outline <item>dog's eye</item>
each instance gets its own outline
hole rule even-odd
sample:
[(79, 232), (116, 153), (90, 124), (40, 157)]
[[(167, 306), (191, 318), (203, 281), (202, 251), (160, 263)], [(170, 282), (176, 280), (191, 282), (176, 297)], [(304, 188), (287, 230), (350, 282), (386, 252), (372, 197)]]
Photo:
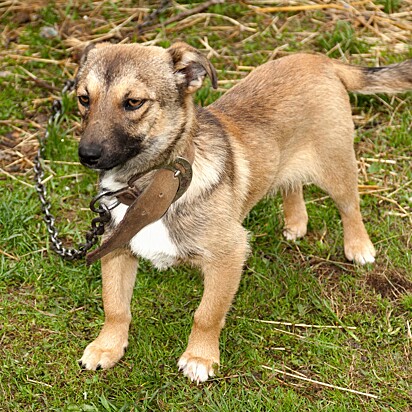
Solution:
[(141, 99), (127, 99), (125, 102), (124, 106), (126, 110), (131, 111), (136, 110), (142, 107), (146, 101), (147, 100)]
[(90, 99), (89, 96), (85, 95), (80, 95), (79, 97), (78, 95), (78, 100), (82, 106), (83, 105), (84, 107), (88, 107), (90, 103)]

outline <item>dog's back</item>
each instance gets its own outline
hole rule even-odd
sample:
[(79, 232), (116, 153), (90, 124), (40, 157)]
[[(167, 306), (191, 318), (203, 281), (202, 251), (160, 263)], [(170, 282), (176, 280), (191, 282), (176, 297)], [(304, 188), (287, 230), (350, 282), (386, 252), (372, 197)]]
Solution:
[(353, 143), (353, 124), (349, 100), (348, 91), (363, 93), (393, 93), (412, 90), (412, 60), (380, 68), (368, 68), (348, 65), (321, 55), (295, 54), (265, 64), (255, 69), (242, 81), (231, 89), (221, 98), (209, 107), (217, 116), (229, 118), (238, 126), (237, 141), (248, 148), (247, 152), (254, 155), (250, 160), (251, 164), (259, 163), (259, 170), (263, 166), (277, 177), (273, 184), (274, 188), (293, 185), (296, 180), (307, 182), (317, 180), (319, 159), (339, 157), (338, 152), (351, 150)]
[(336, 96), (336, 87), (337, 83), (347, 91), (366, 94), (381, 93), (399, 93), (412, 90), (412, 59), (404, 62), (383, 67), (363, 67), (350, 65), (326, 57), (322, 55), (314, 55), (301, 53), (292, 55), (271, 61), (256, 68), (242, 81), (231, 89), (211, 107), (223, 112), (230, 116), (234, 116), (243, 124), (251, 121), (255, 127), (257, 119), (264, 120), (273, 118), (272, 108), (288, 119), (287, 111), (298, 114), (302, 109), (307, 115), (313, 102), (316, 106), (320, 104), (322, 99), (333, 99), (329, 92)]

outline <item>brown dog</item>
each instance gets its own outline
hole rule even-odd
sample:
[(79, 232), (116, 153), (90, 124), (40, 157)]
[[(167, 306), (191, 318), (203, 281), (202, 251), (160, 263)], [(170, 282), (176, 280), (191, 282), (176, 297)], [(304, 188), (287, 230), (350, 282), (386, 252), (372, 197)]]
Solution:
[[(79, 156), (84, 165), (101, 171), (101, 189), (117, 190), (125, 186), (132, 175), (150, 172), (140, 179), (142, 188), (147, 185), (154, 167), (193, 151), (193, 180), (188, 190), (161, 219), (140, 231), (125, 248), (118, 249), (102, 259), (103, 293), (105, 323), (97, 339), (88, 345), (79, 364), (86, 369), (110, 368), (121, 358), (128, 343), (128, 330), (131, 319), (130, 304), (137, 267), (137, 256), (149, 259), (160, 269), (186, 261), (200, 267), (204, 275), (204, 294), (196, 313), (187, 348), (178, 362), (179, 367), (192, 381), (204, 381), (213, 374), (213, 365), (219, 363), (219, 336), (227, 313), (237, 289), (248, 250), (247, 233), (241, 223), (253, 206), (266, 194), (279, 190), (283, 196), (286, 238), (293, 240), (305, 235), (308, 218), (302, 193), (302, 184), (314, 183), (327, 192), (336, 203), (343, 221), (345, 256), (359, 265), (374, 261), (375, 251), (362, 222), (357, 187), (357, 166), (353, 146), (354, 129), (347, 90), (363, 93), (401, 92), (412, 88), (412, 60), (382, 68), (363, 68), (350, 66), (318, 55), (296, 54), (260, 66), (208, 108), (196, 108), (191, 97), (207, 75), (216, 88), (216, 73), (209, 61), (195, 49), (182, 42), (167, 49), (137, 45), (102, 45), (86, 50), (76, 79), (80, 111), (84, 119), (84, 131), (79, 147)], [(113, 210), (112, 229), (121, 221), (127, 209), (122, 203)]]

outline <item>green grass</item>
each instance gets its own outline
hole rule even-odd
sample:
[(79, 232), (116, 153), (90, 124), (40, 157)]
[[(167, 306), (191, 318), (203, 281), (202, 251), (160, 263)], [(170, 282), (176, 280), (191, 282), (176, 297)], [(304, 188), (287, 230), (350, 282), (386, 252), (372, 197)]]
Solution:
[[(133, 318), (128, 353), (112, 370), (93, 372), (79, 370), (77, 363), (85, 346), (97, 336), (103, 321), (99, 264), (87, 268), (83, 262), (64, 262), (51, 251), (35, 190), (21, 182), (33, 184), (30, 163), (8, 166), (14, 161), (5, 142), (27, 138), (27, 143), (17, 149), (31, 160), (35, 147), (30, 134), (42, 135), (49, 110), (51, 92), (28, 81), (25, 69), (60, 89), (68, 74), (73, 75), (76, 65), (19, 60), (2, 54), (0, 85), (0, 127), (1, 167), (13, 176), (1, 175), (0, 189), (0, 411), (397, 411), (409, 411), (412, 400), (411, 338), (407, 332), (412, 323), (411, 180), (411, 94), (395, 97), (351, 96), (358, 131), (355, 143), (358, 156), (367, 159), (360, 175), (360, 184), (389, 189), (360, 196), (365, 223), (379, 254), (375, 265), (359, 268), (344, 261), (342, 229), (336, 207), (320, 190), (309, 186), (305, 193), (310, 221), (308, 236), (295, 243), (282, 239), (282, 210), (280, 198), (262, 200), (244, 221), (251, 235), (252, 252), (246, 264), (240, 287), (221, 338), (221, 367), (216, 378), (197, 386), (179, 374), (175, 363), (184, 349), (194, 313), (202, 294), (201, 275), (189, 266), (158, 272), (147, 262), (141, 261), (132, 303)], [(338, 42), (344, 55), (355, 63), (369, 64), (375, 61), (373, 46), (380, 45), (382, 65), (411, 57), (410, 47), (402, 54), (393, 53), (391, 44), (370, 44), (363, 39), (372, 33), (358, 32), (350, 18), (334, 21), (326, 11), (301, 14), (279, 14), (275, 30), (271, 25), (274, 15), (258, 14), (240, 4), (213, 6), (209, 11), (232, 17), (256, 31), (239, 31), (226, 20), (214, 16), (205, 27), (205, 20), (177, 31), (161, 28), (149, 33), (148, 40), (158, 36), (160, 44), (167, 45), (179, 38), (201, 48), (204, 37), (218, 54), (210, 57), (219, 72), (219, 79), (236, 80), (248, 72), (237, 66), (255, 66), (267, 60), (276, 47), (287, 45), (282, 51), (318, 51), (340, 57), (334, 48)], [(52, 129), (45, 156), (54, 162), (46, 164), (56, 174), (47, 184), (60, 232), (69, 244), (82, 242), (92, 216), (87, 210), (89, 199), (95, 194), (97, 175), (76, 164), (62, 164), (77, 161), (78, 119), (73, 96), (64, 97), (64, 116)], [(74, 2), (61, 7), (60, 3), (35, 12), (38, 17), (25, 24), (16, 23), (16, 14), (0, 9), (1, 25), (17, 32), (18, 40), (9, 44), (10, 53), (56, 60), (68, 59), (70, 52), (59, 38), (45, 39), (39, 35), (42, 26), (60, 25), (65, 17), (68, 29), (84, 23), (83, 15), (91, 12), (91, 3), (83, 2), (78, 8)], [(132, 4), (104, 1), (98, 19), (90, 21), (92, 29), (129, 16), (122, 8)], [(277, 373), (270, 368), (301, 374), (310, 379), (375, 395), (378, 399), (318, 385)], [(210, 90), (209, 82), (196, 98), (202, 104), (208, 104), (223, 94), (226, 83), (217, 91)], [(353, 326), (357, 329), (314, 328), (262, 323), (256, 319), (327, 326)], [(401, 2), (390, 1), (384, 7), (402, 11)], [(162, 14), (163, 20), (178, 12), (175, 8)], [(308, 42), (301, 43), (311, 32), (319, 33)], [(368, 160), (382, 158), (391, 162), (379, 163)], [(94, 33), (107, 34), (108, 27)], [(212, 26), (226, 26), (213, 31)]]

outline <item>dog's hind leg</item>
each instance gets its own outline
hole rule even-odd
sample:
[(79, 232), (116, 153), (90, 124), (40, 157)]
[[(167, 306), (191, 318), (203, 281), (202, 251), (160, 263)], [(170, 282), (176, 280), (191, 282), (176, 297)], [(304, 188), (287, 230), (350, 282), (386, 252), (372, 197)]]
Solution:
[(306, 235), (307, 229), (308, 217), (303, 196), (303, 189), (301, 183), (291, 188), (281, 189), (281, 192), (283, 200), (284, 216), (285, 225), (283, 234), (287, 240), (295, 240)]
[(359, 264), (374, 263), (376, 253), (373, 245), (369, 238), (363, 222), (360, 210), (357, 175), (356, 159), (353, 149), (348, 154), (348, 151), (338, 155), (334, 153), (335, 158), (325, 159), (329, 162), (325, 166), (320, 181), (315, 183), (329, 194), (334, 201), (338, 208), (342, 219), (344, 238), (344, 249), (346, 258)]
[(214, 376), (214, 367), (219, 365), (219, 336), (225, 322), (225, 318), (239, 285), (241, 274), (247, 251), (247, 245), (246, 234), (242, 227), (237, 233), (237, 237), (228, 248), (224, 246), (224, 250), (217, 251), (203, 262), (202, 267), (204, 275), (204, 293), (200, 304), (194, 315), (194, 321), (187, 348), (179, 360), (178, 365), (180, 370), (193, 381), (200, 382), (206, 381), (209, 376)]
[(123, 250), (117, 250), (102, 258), (102, 272), (103, 302), (105, 317), (104, 325), (97, 339), (87, 346), (79, 363), (82, 368), (90, 370), (105, 369), (112, 367), (123, 357), (128, 343), (128, 334), (131, 318), (130, 305), (137, 268), (137, 260), (129, 251)]

